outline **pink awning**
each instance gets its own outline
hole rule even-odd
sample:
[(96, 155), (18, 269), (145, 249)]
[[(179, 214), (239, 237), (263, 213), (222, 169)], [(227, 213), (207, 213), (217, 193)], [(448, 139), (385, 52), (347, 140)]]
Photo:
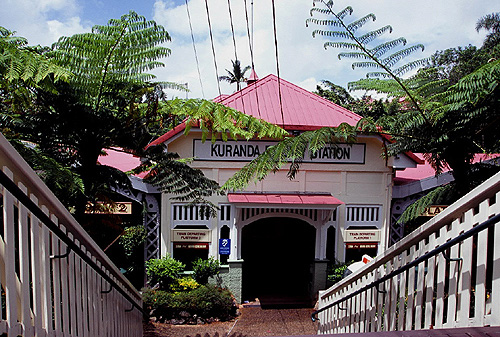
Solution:
[(298, 205), (337, 205), (344, 204), (343, 202), (329, 194), (293, 194), (259, 193), (229, 193), (228, 198), (229, 202), (238, 204), (247, 203), (255, 204)]

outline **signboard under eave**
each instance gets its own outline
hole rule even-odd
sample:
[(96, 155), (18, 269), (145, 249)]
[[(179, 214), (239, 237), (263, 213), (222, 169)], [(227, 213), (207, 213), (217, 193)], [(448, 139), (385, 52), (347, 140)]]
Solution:
[[(193, 147), (193, 153), (196, 160), (225, 161), (250, 161), (254, 159), (264, 152), (270, 146), (277, 144), (277, 142), (267, 141), (217, 141), (213, 142), (198, 140), (194, 140)], [(317, 163), (342, 164), (365, 164), (365, 158), (366, 144), (336, 144), (326, 146), (318, 151), (314, 154), (306, 154), (302, 162)]]

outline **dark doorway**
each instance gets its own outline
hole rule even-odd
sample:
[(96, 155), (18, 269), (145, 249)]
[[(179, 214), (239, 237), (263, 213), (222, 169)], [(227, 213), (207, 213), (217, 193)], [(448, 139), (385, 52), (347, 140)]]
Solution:
[(312, 305), (312, 296), (311, 292), (312, 280), (311, 266), (314, 261), (316, 229), (306, 222), (298, 219), (280, 217), (278, 218), (267, 218), (258, 220), (244, 227), (242, 233), (243, 283), (243, 299), (251, 301), (258, 297), (262, 306), (285, 307), (306, 307)]

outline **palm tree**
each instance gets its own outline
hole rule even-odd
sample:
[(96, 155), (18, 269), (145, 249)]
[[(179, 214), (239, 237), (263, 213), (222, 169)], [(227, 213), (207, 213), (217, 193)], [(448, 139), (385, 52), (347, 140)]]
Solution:
[(245, 74), (245, 73), (252, 68), (249, 66), (244, 67), (246, 68), (241, 69), (241, 65), (239, 60), (234, 60), (236, 61), (231, 61), (233, 66), (232, 73), (230, 70), (226, 69), (228, 76), (219, 76), (219, 81), (225, 81), (231, 83), (229, 84), (236, 83), (238, 92), (241, 88), (240, 83), (246, 81)]
[(478, 32), (482, 29), (488, 30), (489, 34), (486, 37), (483, 45), (490, 48), (496, 45), (500, 42), (500, 12), (489, 14), (484, 16), (479, 19), (476, 24), (476, 29)]

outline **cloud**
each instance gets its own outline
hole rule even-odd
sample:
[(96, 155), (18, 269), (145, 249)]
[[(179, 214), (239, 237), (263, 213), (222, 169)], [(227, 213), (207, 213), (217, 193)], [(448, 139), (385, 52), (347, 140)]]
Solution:
[(27, 38), (30, 44), (52, 45), (62, 35), (70, 35), (90, 30), (90, 25), (83, 23), (78, 15), (80, 8), (75, 0), (3, 0), (5, 1), (0, 12), (0, 21), (3, 26), (10, 30), (16, 31), (18, 36), (22, 36)]
[[(354, 11), (352, 18), (358, 18), (372, 12), (377, 16), (377, 20), (365, 26), (371, 30), (390, 24), (394, 29), (393, 33), (381, 39), (391, 39), (404, 36), (409, 44), (424, 43), (426, 50), (417, 57), (428, 57), (437, 50), (469, 44), (481, 45), (485, 33), (479, 34), (474, 29), (477, 18), (497, 10), (493, 0), (474, 1), (456, 0), (451, 1), (419, 0), (418, 5), (412, 1), (384, 1), (360, 0), (353, 4)], [(312, 2), (301, 0), (276, 1), (276, 27), (279, 52), (278, 64), (281, 77), (296, 84), (307, 86), (311, 90), (316, 86), (311, 84), (326, 79), (341, 85), (363, 77), (366, 71), (362, 70), (353, 71), (349, 60), (337, 60), (338, 50), (323, 48), (324, 39), (311, 37), (313, 27), (305, 28), (305, 21), (309, 16)], [(209, 9), (216, 56), (216, 62), (214, 62), (208, 27), (205, 0), (191, 0), (188, 5), (195, 39), (205, 99), (218, 96), (218, 86), (215, 73), (216, 64), (219, 76), (225, 74), (225, 68), (231, 68), (231, 60), (235, 58), (227, 0), (214, 0), (209, 2)], [(192, 97), (201, 97), (201, 92), (185, 5), (173, 6), (161, 0), (157, 0), (154, 7), (154, 19), (172, 34), (172, 56), (166, 60), (167, 67), (157, 72), (160, 78), (184, 83), (188, 82)], [(254, 61), (257, 74), (262, 77), (270, 73), (277, 74), (271, 1), (256, 1), (254, 5)], [(244, 66), (251, 63), (247, 32), (247, 21), (245, 16), (244, 1), (231, 2), (238, 57)], [(221, 93), (232, 93), (236, 87), (219, 82)], [(348, 5), (353, 1), (337, 0), (334, 10), (338, 11)]]

